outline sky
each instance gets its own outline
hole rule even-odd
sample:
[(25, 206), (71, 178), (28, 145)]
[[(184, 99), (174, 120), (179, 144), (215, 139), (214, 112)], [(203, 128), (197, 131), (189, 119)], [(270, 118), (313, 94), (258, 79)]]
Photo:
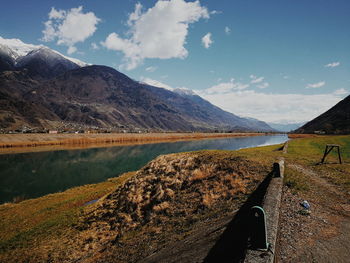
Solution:
[(195, 1), (181, 0), (145, 0), (141, 1), (127, 0), (57, 0), (13, 1), (1, 0), (2, 11), (0, 18), (0, 36), (4, 38), (17, 38), (26, 43), (45, 45), (64, 54), (92, 64), (111, 66), (136, 80), (166, 88), (187, 88), (225, 110), (244, 117), (250, 117), (273, 123), (293, 123), (309, 121), (330, 108), (350, 93), (350, 0), (271, 0), (267, 1), (255, 0), (200, 0)]

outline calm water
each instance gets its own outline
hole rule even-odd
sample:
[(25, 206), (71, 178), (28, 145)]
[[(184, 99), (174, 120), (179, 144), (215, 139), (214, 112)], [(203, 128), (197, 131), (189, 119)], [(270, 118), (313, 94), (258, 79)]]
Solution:
[(272, 136), (263, 136), (236, 138), (215, 139), (167, 143), (162, 143), (128, 146), (121, 146), (102, 148), (94, 148), (78, 150), (67, 150), (31, 153), (0, 155), (0, 203), (12, 201), (14, 197), (33, 198), (56, 192), (63, 191), (69, 188), (76, 186), (104, 181), (108, 178), (117, 176), (125, 172), (137, 170), (159, 155), (163, 154), (206, 149), (212, 149), (235, 150), (242, 148), (246, 148), (267, 145), (278, 144), (287, 140), (287, 135), (276, 135)]

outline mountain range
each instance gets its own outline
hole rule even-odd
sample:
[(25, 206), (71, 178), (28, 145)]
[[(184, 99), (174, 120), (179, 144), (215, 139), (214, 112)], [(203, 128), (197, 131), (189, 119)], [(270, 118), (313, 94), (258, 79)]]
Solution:
[(274, 123), (268, 122), (267, 124), (274, 129), (281, 132), (289, 132), (293, 131), (297, 129), (305, 124), (305, 122), (297, 123)]
[(171, 91), (163, 88), (151, 86), (134, 80), (112, 68), (106, 66), (90, 65), (79, 60), (67, 57), (47, 47), (27, 44), (17, 39), (5, 39), (0, 37), (0, 128), (4, 131), (30, 129), (93, 129), (178, 131), (212, 131), (216, 130), (235, 131), (259, 131), (264, 132), (273, 130), (267, 123), (258, 120), (243, 118), (218, 108), (189, 90), (183, 89), (175, 89)]

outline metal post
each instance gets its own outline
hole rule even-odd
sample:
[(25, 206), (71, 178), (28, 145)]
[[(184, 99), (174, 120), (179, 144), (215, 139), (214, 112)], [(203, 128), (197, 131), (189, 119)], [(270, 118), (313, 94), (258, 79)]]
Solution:
[(334, 149), (332, 148), (337, 148), (338, 152), (339, 163), (342, 164), (342, 161), (340, 151), (340, 145), (332, 144), (327, 144), (325, 150), (323, 157), (321, 161), (321, 163), (324, 163), (325, 160), (327, 155)]
[(337, 150), (338, 148), (338, 153), (339, 163), (342, 164), (342, 161), (340, 152), (340, 148), (338, 145)]
[(326, 145), (326, 146), (323, 157), (321, 161), (321, 163), (324, 163), (327, 153), (328, 145)]
[(267, 234), (266, 225), (266, 219), (265, 212), (262, 207), (257, 206), (255, 206), (251, 208), (251, 225), (250, 244), (252, 249), (263, 250), (268, 250)]

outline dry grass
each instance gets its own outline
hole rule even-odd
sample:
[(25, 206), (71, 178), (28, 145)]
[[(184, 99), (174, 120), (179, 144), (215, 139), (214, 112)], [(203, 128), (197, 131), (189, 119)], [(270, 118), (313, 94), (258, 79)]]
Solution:
[(110, 134), (0, 134), (0, 148), (25, 147), (31, 147), (61, 145), (78, 145), (101, 144), (120, 143), (118, 144), (129, 143), (162, 141), (185, 140), (190, 140), (210, 138), (219, 138), (264, 135), (260, 133), (159, 133), (137, 134), (112, 133)]
[[(172, 239), (178, 237), (191, 230), (196, 222), (201, 222), (213, 216), (222, 215), (239, 207), (268, 172), (267, 168), (237, 156), (237, 152), (227, 151), (200, 151), (198, 152), (164, 155), (157, 158), (140, 170), (122, 186), (86, 211), (80, 226), (82, 231), (77, 241), (76, 253), (69, 259), (73, 261), (79, 260), (86, 255), (95, 260), (100, 256), (98, 250), (104, 250), (113, 251), (115, 256), (129, 257), (126, 261), (132, 261), (130, 257), (132, 253), (129, 249), (137, 246), (139, 254), (145, 253), (142, 246), (152, 241), (152, 246), (159, 245)], [(156, 240), (152, 239), (153, 234), (148, 232), (150, 228), (155, 229), (158, 234)], [(123, 244), (121, 250), (114, 246), (115, 243)], [(123, 243), (132, 244), (131, 248)], [(149, 234), (140, 234), (145, 232)]]
[(73, 188), (61, 193), (51, 194), (35, 199), (26, 200), (17, 204), (11, 203), (0, 205), (0, 262), (36, 262), (49, 261), (50, 254), (60, 253), (65, 253), (67, 244), (67, 240), (72, 239), (79, 231), (72, 226), (78, 223), (79, 216), (86, 203), (99, 198), (107, 193), (112, 191), (133, 174), (129, 173), (117, 178), (112, 178), (105, 182)]
[(210, 177), (215, 175), (214, 171), (215, 169), (215, 165), (213, 164), (205, 164), (201, 166), (201, 167), (194, 170), (191, 177), (190, 176), (190, 181), (194, 181), (206, 179)]

